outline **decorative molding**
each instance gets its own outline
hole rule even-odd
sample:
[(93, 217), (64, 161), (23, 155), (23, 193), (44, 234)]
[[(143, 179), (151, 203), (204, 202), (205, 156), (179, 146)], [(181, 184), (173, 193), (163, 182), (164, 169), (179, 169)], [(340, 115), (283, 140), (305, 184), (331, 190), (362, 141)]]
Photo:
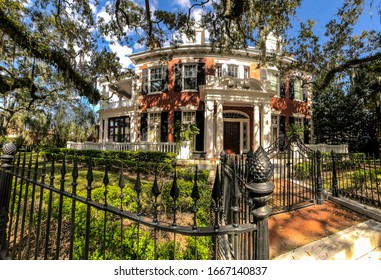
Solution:
[(161, 112), (163, 111), (163, 108), (155, 106), (154, 107), (148, 108), (146, 110), (148, 113)]
[(182, 111), (197, 111), (198, 107), (199, 106), (196, 106), (188, 104), (189, 105), (183, 106), (181, 106), (180, 109)]

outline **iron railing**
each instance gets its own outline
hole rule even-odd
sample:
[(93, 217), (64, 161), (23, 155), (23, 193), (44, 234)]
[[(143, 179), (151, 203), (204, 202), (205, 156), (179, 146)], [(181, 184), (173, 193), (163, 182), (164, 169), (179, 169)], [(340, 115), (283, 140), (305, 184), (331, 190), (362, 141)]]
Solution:
[[(86, 164), (75, 159), (68, 160), (64, 157), (48, 159), (38, 153), (20, 152), (14, 157), (14, 150), (10, 144), (3, 147), (0, 183), (0, 250), (2, 259), (180, 259), (199, 259), (201, 255), (201, 248), (213, 248), (206, 256), (210, 259), (269, 259), (269, 246), (267, 220), (270, 210), (267, 204), (272, 192), (272, 185), (258, 163), (267, 159), (264, 153), (250, 154), (247, 173), (249, 180), (238, 181), (237, 169), (241, 175), (244, 169), (238, 167), (234, 161), (225, 161), (218, 169), (213, 187), (205, 187), (201, 190), (198, 184), (198, 172), (195, 168), (191, 192), (187, 195), (178, 186), (178, 168), (174, 167), (175, 172), (170, 180), (167, 174), (145, 174), (146, 180), (142, 180), (143, 172), (138, 171), (133, 181), (127, 174), (124, 166), (95, 166), (90, 158)], [(179, 204), (181, 199), (188, 201), (188, 211), (181, 209)], [(202, 210), (212, 213), (207, 219), (200, 218)], [(201, 199), (209, 201), (208, 206), (201, 209)], [(202, 198), (201, 193), (207, 193), (209, 189), (210, 197)], [(187, 249), (180, 252), (180, 247), (185, 245)], [(170, 181), (170, 189), (163, 186)], [(260, 171), (261, 176), (254, 175)]]
[(338, 153), (332, 152), (323, 154), (321, 164), (323, 186), (326, 191), (337, 197), (342, 196), (374, 207), (381, 208), (381, 163), (379, 159), (367, 157), (363, 154)]

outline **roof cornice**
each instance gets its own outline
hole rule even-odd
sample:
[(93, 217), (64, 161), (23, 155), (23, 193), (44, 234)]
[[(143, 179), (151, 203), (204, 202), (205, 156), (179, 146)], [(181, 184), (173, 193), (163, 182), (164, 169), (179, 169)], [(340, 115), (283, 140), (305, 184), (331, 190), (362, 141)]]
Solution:
[[(131, 60), (135, 65), (150, 62), (167, 56), (172, 58), (184, 56), (195, 56), (220, 57), (243, 58), (255, 61), (258, 61), (260, 57), (260, 53), (258, 49), (251, 47), (246, 49), (238, 50), (234, 50), (230, 53), (222, 53), (214, 51), (210, 45), (198, 45), (182, 45), (175, 47), (171, 47), (157, 48), (133, 54), (129, 56)], [(291, 62), (295, 59), (288, 57), (283, 57), (284, 62)], [(271, 55), (269, 52), (269, 56)]]

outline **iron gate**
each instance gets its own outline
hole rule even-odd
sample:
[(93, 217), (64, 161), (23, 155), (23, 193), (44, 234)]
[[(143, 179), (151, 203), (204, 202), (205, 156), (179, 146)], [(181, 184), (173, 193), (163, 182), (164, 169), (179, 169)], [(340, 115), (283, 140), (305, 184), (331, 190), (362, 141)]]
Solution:
[(273, 195), (269, 204), (272, 208), (274, 213), (293, 210), (299, 208), (313, 204), (317, 198), (317, 186), (318, 184), (316, 175), (318, 170), (316, 162), (317, 153), (305, 146), (297, 135), (294, 135), (289, 138), (283, 137), (278, 138), (266, 151), (273, 165), (273, 176), (272, 180), (275, 186)]

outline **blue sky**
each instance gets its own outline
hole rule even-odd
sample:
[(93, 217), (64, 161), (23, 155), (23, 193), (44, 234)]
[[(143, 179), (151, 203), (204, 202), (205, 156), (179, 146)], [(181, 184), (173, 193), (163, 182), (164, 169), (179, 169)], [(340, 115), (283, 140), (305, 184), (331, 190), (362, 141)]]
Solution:
[[(304, 21), (308, 19), (312, 19), (317, 22), (316, 30), (320, 36), (324, 36), (324, 26), (328, 23), (330, 19), (334, 18), (338, 8), (343, 2), (343, 0), (303, 0), (301, 6), (297, 11), (297, 18), (294, 26), (296, 29), (298, 25), (298, 21)], [(373, 29), (381, 31), (380, 18), (375, 6), (371, 11), (369, 4), (370, 0), (366, 0), (367, 4), (360, 21), (355, 30), (356, 33), (360, 33), (364, 29), (368, 30)], [(186, 12), (193, 3), (193, 0), (151, 0), (151, 9), (161, 9), (178, 10)], [(136, 44), (129, 47), (120, 45), (119, 43), (115, 42), (109, 45), (110, 49), (118, 54), (124, 67), (128, 67), (131, 62), (128, 57), (131, 53), (141, 51), (141, 46)], [(98, 16), (102, 16), (106, 17), (104, 10), (105, 5), (109, 0), (100, 0), (98, 6), (94, 7)], [(200, 10), (199, 8), (194, 8), (193, 13), (196, 17)], [(135, 2), (140, 5), (144, 6), (144, 0), (136, 0)], [(105, 40), (111, 41), (110, 37)], [(377, 0), (374, 6), (378, 4)]]

